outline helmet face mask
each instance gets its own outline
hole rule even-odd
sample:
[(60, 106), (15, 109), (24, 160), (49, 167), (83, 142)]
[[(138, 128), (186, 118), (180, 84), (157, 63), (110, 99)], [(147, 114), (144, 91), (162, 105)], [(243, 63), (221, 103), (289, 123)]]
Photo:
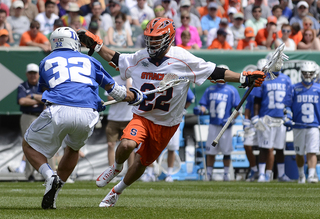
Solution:
[(302, 63), (300, 71), (301, 71), (301, 78), (304, 84), (309, 85), (313, 84), (317, 76), (316, 70), (317, 72), (317, 66), (315, 62), (311, 61), (306, 61)]
[(77, 34), (72, 28), (68, 27), (59, 27), (61, 28), (57, 28), (55, 31), (54, 30), (50, 36), (50, 40), (52, 51), (56, 50), (57, 49), (70, 49), (74, 51), (81, 51), (81, 44), (79, 38)]
[(148, 53), (151, 58), (157, 58), (160, 56), (170, 47), (174, 40), (175, 34), (175, 26), (173, 20), (165, 18), (155, 18), (149, 22), (144, 32), (145, 37), (145, 41)]

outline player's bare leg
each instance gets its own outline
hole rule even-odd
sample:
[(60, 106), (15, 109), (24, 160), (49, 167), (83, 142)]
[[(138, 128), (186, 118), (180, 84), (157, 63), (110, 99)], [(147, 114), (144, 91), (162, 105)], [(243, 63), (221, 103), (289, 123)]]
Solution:
[(45, 163), (47, 163), (47, 158), (42, 154), (34, 149), (23, 139), (22, 145), (24, 153), (27, 159), (30, 163), (35, 169), (39, 170), (40, 166)]
[(248, 160), (251, 168), (255, 166), (256, 166), (256, 159), (254, 154), (253, 153), (252, 146), (248, 146), (244, 145), (244, 147), (246, 154)]
[(299, 174), (298, 183), (305, 183), (306, 181), (304, 170), (304, 162), (305, 164), (304, 156), (297, 154), (296, 155), (296, 162), (298, 169)]
[(78, 161), (79, 155), (79, 151), (75, 151), (68, 146), (67, 146), (64, 151), (64, 154), (60, 161), (59, 166), (58, 164), (58, 169), (57, 173), (62, 181), (66, 182), (66, 181), (71, 174), (75, 167)]
[(108, 145), (108, 160), (109, 166), (112, 166), (114, 164), (115, 160), (115, 150), (116, 142), (109, 142), (107, 143)]
[(307, 159), (308, 169), (308, 173), (309, 173), (307, 181), (310, 183), (317, 183), (318, 181), (318, 177), (316, 173), (316, 169), (317, 161), (316, 153), (307, 153)]
[(174, 164), (175, 158), (175, 151), (169, 150), (168, 149), (167, 162), (168, 168), (168, 172), (167, 176), (165, 180), (167, 182), (173, 182), (173, 181), (172, 177), (171, 177)]
[(212, 175), (213, 167), (215, 160), (215, 155), (206, 155), (206, 169), (207, 179), (208, 181), (212, 180)]

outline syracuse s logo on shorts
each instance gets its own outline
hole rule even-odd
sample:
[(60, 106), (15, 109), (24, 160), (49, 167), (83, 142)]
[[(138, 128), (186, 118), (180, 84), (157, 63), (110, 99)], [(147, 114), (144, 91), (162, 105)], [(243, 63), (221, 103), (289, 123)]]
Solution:
[(138, 130), (133, 128), (132, 128), (130, 132), (130, 133), (132, 136), (136, 136)]

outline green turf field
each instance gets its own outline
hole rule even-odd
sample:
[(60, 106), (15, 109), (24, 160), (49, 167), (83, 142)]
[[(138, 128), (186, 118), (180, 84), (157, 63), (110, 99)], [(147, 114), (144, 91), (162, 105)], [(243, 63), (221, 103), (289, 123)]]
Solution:
[(41, 210), (41, 201), (45, 188), (41, 182), (30, 183), (26, 182), (0, 182), (0, 219), (17, 218), (93, 218), (100, 219), (113, 218), (210, 218), (320, 218), (320, 184), (279, 183), (275, 181), (270, 183), (222, 182), (182, 181), (173, 183), (159, 182), (149, 183), (137, 182), (123, 192), (114, 208), (99, 208), (98, 205), (114, 184), (109, 185), (105, 188), (97, 188), (94, 181), (84, 181), (65, 185), (59, 194), (56, 210)]

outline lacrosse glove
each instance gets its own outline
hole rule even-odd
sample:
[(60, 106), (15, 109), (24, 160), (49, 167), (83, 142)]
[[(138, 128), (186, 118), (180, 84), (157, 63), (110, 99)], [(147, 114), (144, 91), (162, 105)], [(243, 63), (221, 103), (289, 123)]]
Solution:
[(243, 122), (243, 128), (245, 131), (251, 128), (251, 121), (248, 119), (244, 119)]
[(144, 99), (147, 99), (147, 96), (141, 92), (141, 91), (136, 88), (132, 87), (130, 87), (129, 90), (134, 93), (135, 97), (136, 98), (132, 101), (129, 101), (128, 104), (131, 105), (136, 106), (140, 104)]
[(77, 33), (78, 34), (81, 44), (88, 48), (89, 48), (89, 50), (88, 55), (91, 56), (95, 52), (93, 51), (99, 52), (103, 45), (103, 41), (96, 35), (95, 35), (88, 31), (84, 29), (79, 29), (78, 28)]
[(239, 88), (243, 88), (250, 87), (253, 83), (255, 87), (257, 87), (261, 86), (263, 81), (266, 76), (265, 75), (262, 71), (252, 71), (254, 72), (248, 71), (249, 72), (243, 71), (240, 76), (240, 80), (241, 86), (239, 86)]
[(101, 100), (98, 104), (98, 106), (97, 111), (100, 112), (105, 110), (106, 108), (106, 106), (104, 106), (102, 101)]
[(252, 116), (251, 121), (254, 127), (258, 122), (259, 120), (259, 116), (257, 115), (253, 117)]
[(193, 111), (194, 115), (203, 115), (208, 114), (208, 113), (207, 109), (204, 113), (201, 109), (201, 106), (197, 106), (195, 107), (194, 107)]

